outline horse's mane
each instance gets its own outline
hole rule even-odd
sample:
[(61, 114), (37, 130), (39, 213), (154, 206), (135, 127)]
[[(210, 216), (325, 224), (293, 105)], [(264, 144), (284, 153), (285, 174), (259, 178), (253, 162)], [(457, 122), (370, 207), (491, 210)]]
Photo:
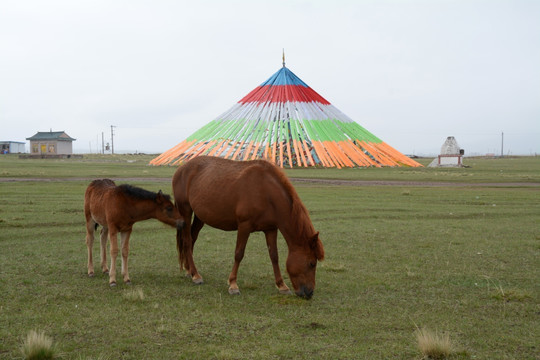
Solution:
[(116, 186), (115, 182), (114, 181), (110, 179), (105, 178), (103, 179), (96, 179), (91, 182), (90, 185), (95, 186), (104, 186), (102, 185), (109, 186)]
[(267, 161), (263, 161), (269, 165), (268, 168), (271, 168), (273, 172), (291, 198), (292, 201), (291, 218), (294, 223), (294, 227), (297, 229), (298, 233), (297, 232), (298, 239), (310, 239), (316, 232), (310, 219), (308, 211), (302, 202), (291, 182), (283, 171), (273, 164)]
[[(117, 187), (126, 195), (130, 197), (142, 200), (150, 200), (155, 201), (158, 194), (138, 187), (127, 184), (122, 184)], [(171, 201), (170, 195), (161, 194), (167, 199)]]

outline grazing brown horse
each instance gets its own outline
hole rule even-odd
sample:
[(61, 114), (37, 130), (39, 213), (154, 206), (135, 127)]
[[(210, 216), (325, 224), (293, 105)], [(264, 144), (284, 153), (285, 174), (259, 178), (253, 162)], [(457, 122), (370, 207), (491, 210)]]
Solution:
[[(86, 242), (88, 250), (88, 276), (94, 276), (94, 269), (92, 255), (92, 249), (94, 238), (94, 233), (98, 225), (102, 225), (101, 236), (101, 266), (103, 273), (109, 272), (109, 282), (110, 286), (116, 286), (116, 260), (118, 252), (117, 234), (121, 232), (122, 260), (122, 273), (124, 282), (130, 284), (128, 268), (129, 239), (134, 223), (143, 220), (154, 218), (168, 225), (181, 229), (183, 225), (183, 221), (178, 211), (172, 202), (169, 195), (165, 195), (160, 191), (156, 193), (126, 184), (118, 186), (111, 179), (93, 180), (86, 190), (84, 208), (86, 220)], [(111, 267), (109, 271), (106, 261), (106, 252), (107, 236), (110, 236), (110, 247)]]
[[(182, 165), (175, 173), (172, 181), (175, 203), (186, 225), (177, 231), (177, 243), (180, 267), (185, 268), (195, 283), (202, 283), (202, 279), (195, 266), (193, 259), (193, 246), (204, 223), (227, 232), (237, 230), (237, 240), (233, 268), (228, 280), (229, 284), (229, 293), (238, 295), (237, 274), (240, 262), (243, 258), (246, 245), (250, 233), (258, 231), (264, 232), (274, 272), (276, 285), (281, 293), (291, 293), (284, 281), (279, 270), (277, 244), (277, 230), (281, 232), (288, 246), (288, 255), (286, 267), (295, 292), (299, 296), (309, 299), (313, 294), (317, 261), (324, 259), (324, 248), (305, 208), (292, 185), (283, 172), (271, 163), (261, 160), (242, 162), (207, 156), (199, 156)], [(193, 223), (190, 222), (194, 212)]]

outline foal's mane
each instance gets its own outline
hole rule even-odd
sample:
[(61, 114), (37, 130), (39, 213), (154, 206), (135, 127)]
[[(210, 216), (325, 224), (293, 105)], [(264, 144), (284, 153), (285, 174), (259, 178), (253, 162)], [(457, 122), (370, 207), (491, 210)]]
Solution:
[(292, 184), (284, 172), (275, 165), (265, 161), (269, 165), (268, 167), (275, 175), (291, 198), (292, 202), (291, 217), (294, 226), (297, 230), (297, 238), (308, 241), (316, 232), (310, 219), (308, 211), (302, 202)]
[[(150, 200), (155, 201), (158, 194), (138, 187), (127, 184), (122, 184), (117, 187), (126, 195), (133, 198), (143, 200)], [(169, 195), (162, 194), (165, 198), (169, 200), (171, 199)]]

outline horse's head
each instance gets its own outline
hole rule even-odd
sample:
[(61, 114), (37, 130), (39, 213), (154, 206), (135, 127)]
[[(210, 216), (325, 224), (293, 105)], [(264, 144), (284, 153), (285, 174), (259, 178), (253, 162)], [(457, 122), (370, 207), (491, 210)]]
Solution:
[(172, 202), (170, 196), (163, 194), (160, 189), (156, 197), (156, 204), (158, 205), (157, 214), (157, 219), (169, 225), (181, 230), (184, 224), (184, 221), (177, 208)]
[(299, 296), (308, 299), (312, 297), (315, 286), (315, 278), (317, 261), (322, 261), (324, 258), (324, 247), (319, 237), (319, 233), (317, 232), (309, 238), (305, 246), (295, 246), (294, 248), (290, 248), (286, 264), (287, 270), (295, 292)]

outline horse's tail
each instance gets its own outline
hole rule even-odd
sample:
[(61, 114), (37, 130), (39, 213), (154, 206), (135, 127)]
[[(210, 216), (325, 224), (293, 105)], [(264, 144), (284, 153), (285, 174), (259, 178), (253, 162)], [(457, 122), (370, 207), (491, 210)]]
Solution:
[(182, 235), (182, 230), (181, 228), (177, 228), (177, 234), (176, 236), (177, 242), (178, 260), (181, 272), (183, 269), (189, 270), (189, 266), (187, 262), (186, 250), (184, 246), (184, 239)]
[(178, 252), (178, 265), (180, 265), (180, 271), (185, 270), (189, 271), (188, 252), (192, 250), (190, 249), (185, 247), (189, 244), (185, 242), (184, 236), (182, 236), (182, 227), (178, 227), (177, 229), (176, 227), (176, 249)]

